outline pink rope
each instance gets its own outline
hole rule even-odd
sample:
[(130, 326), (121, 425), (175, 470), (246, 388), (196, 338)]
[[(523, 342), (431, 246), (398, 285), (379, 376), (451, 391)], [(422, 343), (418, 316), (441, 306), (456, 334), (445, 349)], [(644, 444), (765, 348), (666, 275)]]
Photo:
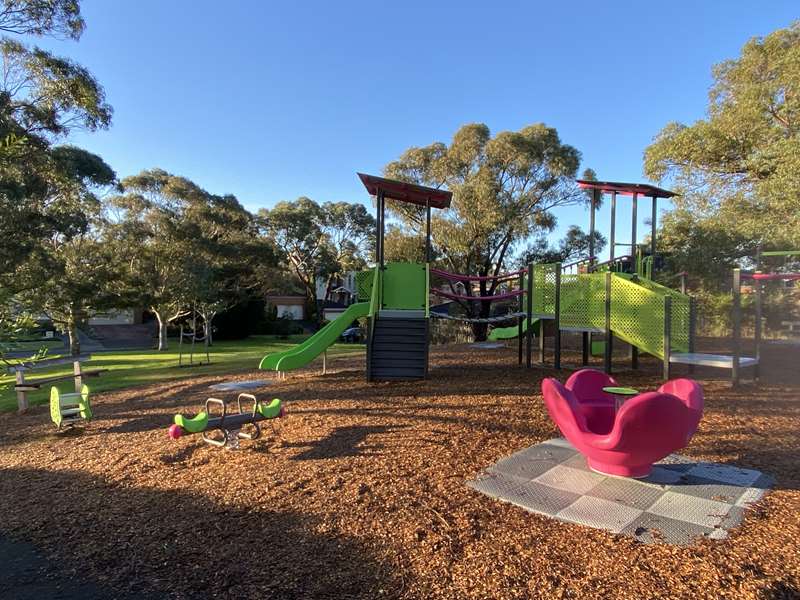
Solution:
[(527, 273), (527, 269), (503, 274), (495, 276), (472, 276), (452, 273), (438, 269), (431, 268), (430, 272), (447, 279), (459, 281), (484, 281), (495, 280), (502, 281), (516, 278), (519, 275)]
[(447, 298), (457, 300), (490, 300), (492, 301), (505, 299), (519, 296), (525, 293), (523, 290), (519, 290), (511, 292), (489, 296), (472, 296), (453, 294), (433, 288), (431, 292), (437, 295)]
[(762, 273), (746, 274), (742, 273), (742, 278), (746, 279), (763, 280), (800, 280), (800, 273)]

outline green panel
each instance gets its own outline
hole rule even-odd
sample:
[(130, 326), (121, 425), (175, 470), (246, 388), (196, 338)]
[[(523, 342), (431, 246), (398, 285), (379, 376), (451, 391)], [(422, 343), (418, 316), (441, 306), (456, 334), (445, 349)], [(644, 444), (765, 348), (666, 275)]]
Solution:
[(323, 352), (336, 341), (344, 330), (348, 328), (355, 319), (366, 316), (369, 312), (370, 304), (365, 302), (351, 305), (337, 318), (310, 338), (310, 343), (301, 345), (295, 352), (285, 354), (275, 363), (274, 370), (279, 371), (287, 371), (299, 368), (308, 364)]
[(363, 271), (356, 273), (356, 277), (357, 297), (359, 302), (364, 302), (370, 300), (374, 275), (374, 269)]
[(598, 341), (592, 340), (590, 351), (591, 355), (596, 357), (600, 356), (604, 356), (605, 350), (605, 341), (601, 340), (602, 341)]
[(681, 352), (688, 352), (689, 348), (690, 326), (690, 300), (689, 296), (671, 288), (667, 287), (645, 278), (634, 279), (631, 275), (625, 274), (618, 275), (661, 296), (663, 301), (664, 296), (672, 297), (671, 342), (671, 350)]
[(557, 264), (542, 264), (540, 265), (535, 265), (533, 271), (533, 312), (537, 314), (551, 315), (555, 315), (555, 283)]
[(593, 274), (562, 274), (561, 282), (560, 311), (560, 325), (564, 327), (605, 329), (605, 274)]
[(611, 329), (615, 335), (642, 350), (663, 359), (664, 311), (664, 297), (615, 273), (611, 280), (612, 301), (611, 306)]
[(276, 398), (275, 398), (266, 406), (261, 403), (257, 404), (258, 411), (264, 418), (269, 419), (275, 418), (279, 416), (281, 411), (281, 400)]
[(201, 412), (193, 418), (186, 417), (181, 414), (174, 415), (174, 423), (189, 433), (198, 433), (204, 431), (208, 425), (209, 415), (205, 412)]
[(60, 400), (60, 393), (57, 387), (53, 386), (50, 393), (50, 413), (51, 419), (56, 426), (60, 427), (62, 420)]
[(383, 295), (381, 307), (385, 309), (404, 309), (423, 310), (426, 306), (428, 290), (427, 285), (427, 268), (425, 264), (403, 263), (387, 263), (382, 276), (383, 282)]

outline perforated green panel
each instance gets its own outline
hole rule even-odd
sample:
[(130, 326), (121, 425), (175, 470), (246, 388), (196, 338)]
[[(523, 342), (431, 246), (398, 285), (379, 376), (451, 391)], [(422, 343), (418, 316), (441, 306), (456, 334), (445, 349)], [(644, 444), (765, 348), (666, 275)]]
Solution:
[(671, 315), (671, 350), (681, 352), (689, 352), (690, 322), (690, 300), (689, 296), (645, 278), (633, 279), (631, 275), (621, 274), (619, 276), (630, 280), (634, 283), (651, 291), (663, 297), (668, 296), (672, 297)]
[(611, 309), (611, 328), (614, 334), (644, 351), (659, 357), (663, 358), (664, 324), (664, 297), (619, 275), (612, 274), (611, 283), (612, 298)]
[(369, 270), (356, 273), (356, 283), (358, 299), (360, 301), (369, 301), (371, 296), (372, 287), (374, 276), (374, 269)]
[(563, 274), (561, 279), (560, 316), (560, 326), (567, 328), (584, 328), (603, 329), (605, 325), (605, 275), (592, 273), (594, 274)]
[(534, 314), (554, 315), (555, 311), (555, 278), (557, 265), (553, 264), (533, 265), (533, 310)]

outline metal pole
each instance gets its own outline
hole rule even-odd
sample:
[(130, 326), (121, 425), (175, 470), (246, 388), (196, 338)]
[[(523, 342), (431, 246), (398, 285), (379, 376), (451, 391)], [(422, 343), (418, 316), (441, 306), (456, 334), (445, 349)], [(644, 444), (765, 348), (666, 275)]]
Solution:
[(664, 345), (663, 352), (664, 356), (663, 369), (663, 378), (668, 381), (670, 378), (670, 365), (671, 343), (671, 327), (672, 305), (672, 297), (668, 295), (664, 297)]
[[(534, 267), (533, 263), (528, 264), (527, 285), (527, 318), (526, 341), (526, 367), (531, 369), (532, 357), (532, 325), (533, 303), (533, 296), (534, 284), (533, 280), (534, 274)], [(541, 330), (541, 322), (540, 324), (540, 332)]]
[(733, 339), (732, 378), (732, 384), (738, 387), (740, 378), (739, 361), (741, 353), (741, 272), (739, 268), (733, 270)]
[(587, 366), (589, 362), (589, 332), (582, 332), (582, 365)]
[[(523, 318), (518, 316), (518, 364), (522, 366), (523, 358)], [(525, 287), (524, 280), (524, 274), (520, 274), (518, 283), (520, 292), (518, 306), (518, 312), (523, 313), (525, 310), (525, 304), (524, 291)]]
[(427, 264), (431, 262), (431, 213), (430, 198), (428, 197), (426, 201), (426, 250), (425, 255)]
[(379, 265), (382, 270), (384, 266), (384, 249), (385, 227), (385, 196), (383, 191), (379, 189), (379, 199), (380, 221), (380, 258)]
[(753, 370), (754, 378), (758, 380), (760, 373), (760, 358), (761, 354), (762, 324), (763, 300), (762, 296), (763, 290), (761, 281), (757, 280), (753, 280), (756, 287), (755, 312), (755, 329), (754, 333), (755, 341), (755, 353), (756, 363)]
[(595, 259), (595, 246), (594, 242), (595, 234), (595, 218), (596, 206), (600, 200), (601, 191), (597, 189), (592, 189), (592, 196), (590, 214), (589, 248), (589, 272), (593, 271), (593, 266)]
[(634, 192), (632, 199), (632, 214), (631, 237), (631, 256), (635, 266), (636, 263), (637, 251), (637, 241), (638, 197), (638, 193)]
[[(696, 301), (694, 297), (689, 297), (689, 338), (688, 343), (689, 345), (688, 350), (690, 354), (695, 353), (696, 343)], [(688, 370), (691, 375), (695, 372), (695, 366), (691, 363)]]
[(381, 243), (381, 200), (380, 198), (382, 193), (379, 187), (376, 191), (376, 232), (375, 255), (375, 261), (376, 265), (380, 265), (380, 261), (381, 251), (380, 247)]
[(657, 211), (657, 196), (653, 194), (652, 199), (651, 233), (651, 249), (652, 271), (652, 276), (655, 275), (656, 264), (655, 260), (656, 252), (656, 247)]
[(561, 340), (560, 317), (560, 297), (561, 275), (561, 265), (559, 262), (556, 266), (555, 278), (554, 319), (554, 366), (557, 370), (561, 368)]
[(605, 273), (605, 336), (604, 369), (607, 374), (610, 374), (612, 369), (612, 349), (613, 351), (611, 324), (611, 272)]
[(609, 238), (610, 248), (610, 255), (609, 260), (613, 262), (615, 255), (615, 230), (616, 214), (617, 192), (612, 190), (611, 197), (611, 211), (610, 234)]

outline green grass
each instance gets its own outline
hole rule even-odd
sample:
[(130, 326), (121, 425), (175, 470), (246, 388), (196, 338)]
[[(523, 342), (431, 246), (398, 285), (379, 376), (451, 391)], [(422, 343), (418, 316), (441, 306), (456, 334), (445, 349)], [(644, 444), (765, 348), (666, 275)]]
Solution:
[[(285, 350), (301, 342), (306, 336), (292, 336), (287, 340), (280, 340), (272, 336), (254, 336), (245, 340), (216, 342), (210, 351), (212, 364), (196, 367), (178, 367), (177, 340), (170, 340), (170, 349), (164, 353), (153, 350), (113, 351), (92, 354), (92, 360), (82, 363), (84, 369), (109, 369), (99, 377), (86, 380), (93, 393), (120, 389), (157, 382), (212, 374), (219, 375), (256, 369), (262, 357), (268, 353)], [(4, 375), (0, 379), (0, 413), (16, 410), (17, 404), (13, 376)], [(34, 380), (41, 377), (71, 374), (73, 365), (68, 364), (26, 374), (26, 379)], [(364, 345), (337, 343), (328, 350), (329, 356), (364, 352)], [(40, 390), (28, 393), (30, 406), (46, 403), (49, 397), (49, 385)], [(59, 383), (58, 387), (63, 391), (73, 391), (73, 383), (70, 379)], [(206, 359), (196, 354), (195, 358)]]

